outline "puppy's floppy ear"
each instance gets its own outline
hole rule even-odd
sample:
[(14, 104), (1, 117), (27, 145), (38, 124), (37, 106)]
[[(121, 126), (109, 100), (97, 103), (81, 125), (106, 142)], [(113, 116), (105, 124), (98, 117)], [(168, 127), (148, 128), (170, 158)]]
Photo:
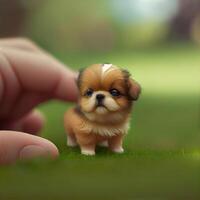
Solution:
[(136, 81), (129, 77), (128, 82), (128, 93), (130, 100), (135, 101), (138, 99), (141, 92), (141, 86)]
[(131, 74), (125, 69), (122, 69), (122, 71), (124, 75), (124, 77), (126, 81), (128, 88), (127, 86), (128, 90), (128, 96), (130, 100), (135, 101), (138, 99), (141, 92), (141, 86), (136, 81), (131, 78)]
[(83, 68), (84, 69), (80, 69), (79, 72), (78, 76), (76, 80), (78, 88), (80, 89), (82, 78), (83, 73), (85, 69)]

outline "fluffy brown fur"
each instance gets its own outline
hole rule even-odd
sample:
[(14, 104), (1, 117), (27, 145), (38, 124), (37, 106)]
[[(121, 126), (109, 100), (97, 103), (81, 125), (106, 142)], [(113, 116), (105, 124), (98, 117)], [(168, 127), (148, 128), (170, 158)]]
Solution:
[(111, 64), (95, 64), (80, 72), (78, 80), (78, 84), (80, 95), (78, 106), (67, 111), (64, 117), (64, 123), (68, 138), (67, 143), (70, 146), (74, 146), (79, 145), (81, 149), (82, 154), (91, 155), (95, 155), (95, 148), (97, 144), (102, 144), (109, 147), (110, 150), (117, 153), (122, 153), (123, 149), (122, 144), (124, 135), (127, 133), (129, 126), (129, 121), (131, 110), (133, 105), (133, 101), (138, 99), (141, 89), (138, 83), (131, 78), (129, 73)]

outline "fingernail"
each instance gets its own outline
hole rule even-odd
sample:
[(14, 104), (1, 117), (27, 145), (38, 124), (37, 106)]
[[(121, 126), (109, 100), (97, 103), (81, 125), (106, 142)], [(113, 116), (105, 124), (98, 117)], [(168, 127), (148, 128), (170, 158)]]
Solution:
[(19, 155), (19, 159), (22, 160), (27, 160), (35, 158), (43, 157), (50, 158), (51, 156), (51, 155), (50, 151), (46, 148), (41, 146), (35, 145), (27, 145), (29, 146), (25, 146), (20, 152)]

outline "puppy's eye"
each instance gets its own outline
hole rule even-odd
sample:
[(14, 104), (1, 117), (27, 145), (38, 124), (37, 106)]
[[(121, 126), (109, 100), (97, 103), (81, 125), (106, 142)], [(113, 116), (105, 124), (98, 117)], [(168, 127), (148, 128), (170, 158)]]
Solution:
[(115, 97), (119, 97), (121, 95), (120, 91), (119, 91), (116, 89), (111, 89), (110, 92), (111, 95)]
[(84, 95), (84, 96), (91, 97), (94, 91), (90, 88), (88, 89), (87, 90)]

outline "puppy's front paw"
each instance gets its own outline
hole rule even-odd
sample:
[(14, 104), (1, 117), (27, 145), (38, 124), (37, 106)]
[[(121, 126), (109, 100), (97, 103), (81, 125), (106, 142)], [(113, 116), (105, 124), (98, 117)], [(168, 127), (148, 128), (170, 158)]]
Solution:
[(89, 156), (91, 156), (95, 155), (95, 151), (93, 150), (82, 149), (81, 152), (81, 154)]
[(115, 153), (124, 153), (124, 151), (123, 147), (119, 147), (117, 148), (112, 148), (111, 151)]

